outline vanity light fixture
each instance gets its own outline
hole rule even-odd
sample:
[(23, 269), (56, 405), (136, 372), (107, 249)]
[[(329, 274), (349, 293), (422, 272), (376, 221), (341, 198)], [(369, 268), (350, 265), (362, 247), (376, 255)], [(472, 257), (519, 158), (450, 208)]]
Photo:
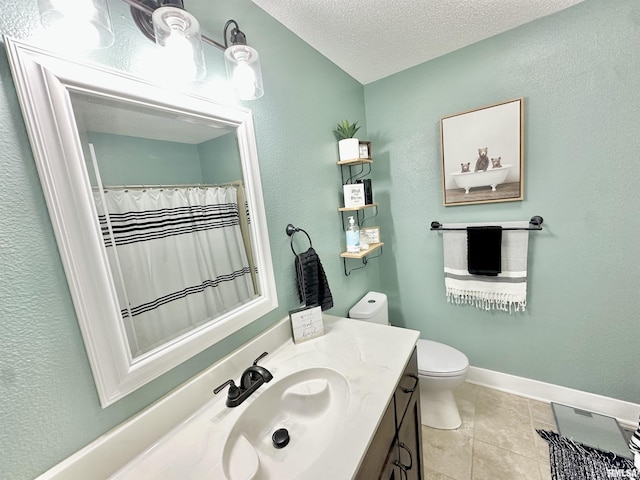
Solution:
[[(223, 33), (225, 42), (224, 47), (224, 52), (227, 75), (231, 82), (238, 98), (245, 100), (250, 100), (262, 97), (263, 91), (262, 77), (258, 52), (254, 49), (246, 44), (246, 35), (240, 30), (236, 20), (229, 20), (225, 25)], [(228, 28), (233, 25), (229, 38), (231, 45), (229, 46), (227, 39)]]
[[(225, 24), (223, 32), (224, 44), (219, 43), (206, 36), (200, 34), (198, 20), (184, 9), (183, 0), (122, 0), (131, 6), (131, 13), (134, 21), (145, 36), (168, 50), (173, 60), (179, 63), (179, 68), (190, 68), (193, 72), (193, 78), (202, 78), (205, 73), (204, 57), (202, 47), (203, 42), (224, 51), (227, 76), (233, 87), (237, 97), (242, 100), (252, 100), (260, 98), (264, 93), (258, 52), (246, 44), (246, 37), (235, 20), (230, 20)], [(184, 62), (185, 58), (192, 61)], [(189, 67), (184, 66), (187, 62)]]
[(199, 24), (197, 19), (183, 9), (171, 6), (163, 6), (153, 11), (152, 19), (155, 41), (157, 45), (164, 48), (164, 54), (172, 69), (183, 70), (182, 74), (187, 78), (199, 79), (203, 78), (206, 72)]
[[(264, 92), (259, 57), (257, 51), (246, 44), (246, 35), (240, 30), (236, 20), (230, 20), (225, 24), (223, 32), (225, 42), (219, 43), (201, 34), (198, 20), (184, 9), (183, 0), (121, 0), (130, 6), (131, 14), (135, 23), (145, 36), (165, 49), (165, 57), (172, 70), (190, 79), (202, 79), (206, 72), (202, 42), (224, 51), (227, 76), (232, 85), (237, 97), (242, 100), (253, 100), (262, 97)], [(69, 37), (69, 41), (64, 41), (64, 45), (82, 45), (89, 48), (104, 48), (110, 46), (114, 40), (107, 0), (37, 0), (43, 26), (49, 30), (56, 29), (52, 37), (58, 40), (64, 36)]]
[[(50, 34), (50, 38), (68, 48), (72, 48), (81, 44), (86, 48), (105, 48), (113, 45), (114, 37), (107, 0), (38, 0), (41, 23)], [(82, 42), (78, 42), (78, 37), (82, 37)]]

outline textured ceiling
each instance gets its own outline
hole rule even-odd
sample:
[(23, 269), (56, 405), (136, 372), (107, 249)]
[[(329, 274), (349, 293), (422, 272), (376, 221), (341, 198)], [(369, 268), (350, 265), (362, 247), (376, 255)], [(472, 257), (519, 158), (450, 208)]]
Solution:
[(334, 0), (252, 0), (261, 8), (361, 83), (366, 84), (516, 27), (579, 3), (584, 0)]

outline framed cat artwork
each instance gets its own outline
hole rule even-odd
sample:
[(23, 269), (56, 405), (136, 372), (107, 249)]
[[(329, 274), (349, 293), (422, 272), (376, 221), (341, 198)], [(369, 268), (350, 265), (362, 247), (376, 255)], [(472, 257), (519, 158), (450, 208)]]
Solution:
[(523, 194), (523, 97), (442, 118), (440, 122), (441, 140), (443, 200), (445, 206), (512, 201), (522, 201)]

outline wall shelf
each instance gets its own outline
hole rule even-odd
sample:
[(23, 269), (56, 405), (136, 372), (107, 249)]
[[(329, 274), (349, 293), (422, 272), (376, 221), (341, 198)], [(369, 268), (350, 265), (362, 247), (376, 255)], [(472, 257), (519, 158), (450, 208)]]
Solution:
[(369, 208), (377, 207), (380, 204), (376, 203), (371, 203), (373, 204), (368, 204), (360, 206), (354, 207), (340, 207), (339, 206), (338, 211), (342, 212), (349, 211), (358, 211)]
[(370, 244), (369, 249), (360, 251), (361, 252), (356, 253), (344, 252), (340, 254), (340, 257), (344, 258), (359, 259), (363, 258), (371, 254), (382, 247), (385, 244), (382, 242)]
[[(340, 166), (342, 181), (342, 185), (352, 184), (370, 174), (373, 161), (371, 157), (371, 142), (364, 142), (360, 141), (360, 147), (367, 147), (362, 155), (368, 154), (367, 158), (358, 158), (338, 161), (336, 165)], [(370, 259), (376, 258), (382, 255), (383, 242), (378, 242), (369, 244), (369, 248), (356, 253), (350, 253), (345, 251), (339, 254), (343, 261), (345, 275), (348, 276), (354, 270), (360, 269), (365, 267)], [(351, 207), (339, 207), (338, 210), (342, 216), (343, 228), (345, 220), (345, 212), (355, 212), (354, 216), (357, 224), (362, 229), (362, 223), (377, 216), (379, 203), (370, 203), (368, 204)], [(347, 260), (361, 260), (361, 266), (347, 270)], [(373, 209), (373, 213), (367, 218), (365, 211), (371, 211), (367, 209)], [(375, 253), (376, 255), (370, 256)]]
[(338, 161), (337, 164), (342, 166), (343, 165), (359, 165), (367, 163), (373, 163), (373, 159), (369, 158), (357, 158), (355, 159), (351, 159)]

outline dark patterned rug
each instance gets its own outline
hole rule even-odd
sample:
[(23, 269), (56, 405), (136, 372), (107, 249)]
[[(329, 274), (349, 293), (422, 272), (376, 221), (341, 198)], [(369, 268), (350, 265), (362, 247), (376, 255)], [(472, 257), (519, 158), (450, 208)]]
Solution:
[(632, 461), (618, 456), (611, 452), (606, 452), (582, 445), (573, 441), (554, 432), (543, 430), (536, 430), (541, 437), (548, 442), (549, 446), (552, 480), (604, 480), (627, 479), (640, 479), (640, 473), (634, 466)]

